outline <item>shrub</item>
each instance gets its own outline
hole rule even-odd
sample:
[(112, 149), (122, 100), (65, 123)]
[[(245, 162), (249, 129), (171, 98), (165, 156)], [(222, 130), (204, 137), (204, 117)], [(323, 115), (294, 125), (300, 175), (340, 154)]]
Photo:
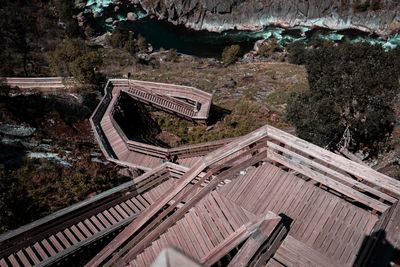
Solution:
[(234, 45), (226, 47), (225, 47), (222, 53), (222, 60), (226, 66), (232, 64), (238, 60), (240, 52), (240, 46), (238, 45)]
[(177, 62), (179, 58), (179, 56), (176, 49), (169, 49), (171, 50), (167, 51), (165, 59), (167, 61), (173, 62)]
[(93, 50), (86, 45), (84, 41), (76, 39), (68, 39), (57, 47), (54, 52), (50, 56), (50, 67), (53, 74), (61, 76), (68, 76), (72, 75), (81, 82), (86, 83), (94, 83), (95, 72), (95, 68), (101, 64), (101, 59), (97, 52)]
[(295, 64), (302, 65), (306, 63), (306, 50), (304, 46), (305, 45), (300, 42), (293, 42), (287, 46), (288, 56), (289, 63)]
[(117, 48), (122, 48), (124, 49), (132, 55), (133, 55), (138, 52), (143, 52), (147, 50), (147, 44), (146, 40), (143, 36), (139, 35), (137, 36), (131, 31), (125, 31), (117, 27), (111, 35), (107, 37), (107, 41), (112, 47)]
[(272, 55), (275, 52), (279, 52), (281, 49), (279, 44), (276, 39), (271, 39), (273, 40), (270, 40), (261, 44), (258, 49), (257, 54), (264, 57), (268, 57)]
[(393, 108), (393, 100), (400, 90), (398, 80), (400, 75), (396, 66), (396, 61), (390, 53), (386, 53), (381, 47), (363, 44), (359, 45), (352, 45), (346, 44), (338, 47), (327, 46), (308, 51), (306, 61), (310, 90), (295, 94), (288, 103), (287, 118), (296, 128), (298, 135), (319, 145), (335, 148), (339, 145), (345, 129), (348, 129), (351, 136), (351, 145), (348, 149), (357, 150), (366, 147), (376, 149), (380, 143), (392, 132), (395, 119)]

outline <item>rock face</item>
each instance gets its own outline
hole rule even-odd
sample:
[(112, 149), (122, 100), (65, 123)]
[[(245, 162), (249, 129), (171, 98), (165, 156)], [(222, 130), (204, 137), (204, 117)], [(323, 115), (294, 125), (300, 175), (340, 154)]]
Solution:
[(400, 30), (400, 1), (386, 0), (290, 0), (140, 0), (142, 7), (150, 14), (160, 19), (165, 19), (175, 24), (181, 24), (196, 30), (206, 30), (218, 32), (235, 29), (240, 30), (259, 30), (266, 26), (271, 25), (286, 27), (304, 26), (309, 27), (322, 27), (336, 30), (349, 29), (355, 29), (382, 35), (392, 34)]

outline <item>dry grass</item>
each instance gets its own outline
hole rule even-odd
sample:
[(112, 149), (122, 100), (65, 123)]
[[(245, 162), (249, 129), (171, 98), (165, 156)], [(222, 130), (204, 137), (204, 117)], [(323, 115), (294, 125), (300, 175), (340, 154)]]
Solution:
[(266, 124), (270, 124), (280, 128), (286, 128), (291, 127), (284, 120), (285, 104), (291, 92), (308, 88), (306, 73), (304, 67), (285, 63), (246, 63), (240, 62), (228, 67), (223, 67), (212, 59), (197, 59), (190, 57), (180, 57), (179, 62), (162, 62), (158, 68), (153, 68), (146, 66), (136, 66), (133, 75), (134, 79), (180, 84), (196, 87), (205, 91), (214, 93), (213, 103), (220, 108), (224, 109), (226, 113), (213, 110), (211, 116), (219, 119), (212, 118), (211, 125), (207, 131), (205, 126), (195, 125), (163, 113), (158, 112), (153, 115), (163, 130), (177, 135), (181, 140), (181, 144), (194, 143), (216, 140), (223, 138), (239, 136), (254, 130)]

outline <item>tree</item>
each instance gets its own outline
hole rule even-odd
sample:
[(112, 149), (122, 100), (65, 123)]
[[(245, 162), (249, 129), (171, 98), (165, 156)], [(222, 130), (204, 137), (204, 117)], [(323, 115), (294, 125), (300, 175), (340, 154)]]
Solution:
[(356, 45), (344, 44), (338, 47), (330, 46), (324, 46), (320, 48), (307, 51), (306, 62), (310, 89), (293, 95), (288, 103), (287, 118), (296, 128), (299, 136), (319, 145), (337, 148), (342, 138), (344, 131), (347, 130), (351, 137), (350, 150), (356, 150), (366, 148), (376, 149), (378, 144), (392, 132), (395, 119), (393, 108), (393, 100), (400, 90), (399, 85), (400, 74), (392, 55), (384, 51), (381, 47), (362, 44)]
[(240, 46), (238, 45), (231, 45), (233, 46), (229, 46), (225, 47), (222, 53), (222, 61), (223, 61), (225, 65), (229, 65), (235, 62), (236, 62), (239, 57), (240, 51)]

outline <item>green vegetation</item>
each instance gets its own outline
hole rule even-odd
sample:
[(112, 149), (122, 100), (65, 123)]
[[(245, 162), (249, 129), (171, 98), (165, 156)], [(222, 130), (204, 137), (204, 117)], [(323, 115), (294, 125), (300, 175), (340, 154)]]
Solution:
[(339, 145), (345, 132), (350, 135), (351, 141), (348, 148), (352, 150), (367, 149), (377, 149), (381, 141), (385, 140), (393, 129), (395, 118), (393, 107), (393, 101), (400, 90), (399, 85), (400, 74), (397, 61), (392, 53), (387, 53), (380, 47), (363, 44), (355, 45), (344, 44), (340, 46), (326, 46), (315, 49), (306, 49), (301, 56), (297, 53), (290, 57), (299, 63), (305, 61), (309, 79), (310, 89), (293, 94), (288, 104), (287, 118), (296, 128), (299, 136), (319, 145), (335, 148)]
[(171, 49), (167, 51), (165, 59), (167, 61), (173, 62), (177, 62), (179, 59), (179, 55), (177, 54), (177, 50), (175, 49)]
[(224, 63), (226, 66), (234, 63), (238, 60), (240, 53), (240, 46), (238, 45), (234, 45), (226, 47), (225, 47), (222, 53), (222, 54), (221, 58)]
[(355, 4), (354, 7), (354, 11), (357, 13), (361, 12), (365, 12), (369, 10), (376, 11), (381, 9), (381, 0), (361, 0), (361, 2)]
[(80, 37), (80, 31), (77, 22), (73, 17), (74, 12), (73, 7), (73, 2), (66, 0), (45, 1), (39, 0), (34, 0), (30, 1), (2, 1), (0, 11), (0, 60), (2, 63), (0, 67), (0, 76), (46, 76), (50, 75), (48, 68), (49, 64), (46, 55), (50, 51), (52, 51), (61, 40), (67, 37)]
[(257, 52), (257, 54), (264, 57), (268, 57), (272, 55), (274, 52), (278, 52), (281, 51), (281, 48), (279, 44), (276, 39), (271, 39), (273, 40), (270, 40), (261, 44)]
[(147, 50), (147, 44), (146, 39), (142, 36), (140, 34), (136, 36), (132, 31), (128, 31), (120, 28), (121, 27), (116, 27), (111, 35), (107, 37), (107, 42), (114, 48), (118, 48), (123, 49), (128, 52), (132, 55), (134, 55), (138, 52), (142, 52)]
[(97, 163), (93, 163), (85, 159), (73, 168), (66, 168), (55, 163), (45, 160), (25, 160), (18, 169), (6, 169), (0, 165), (0, 232), (12, 229), (37, 219), (55, 211), (87, 198), (90, 194), (102, 192), (130, 179), (119, 176), (115, 173), (112, 173), (112, 168), (104, 168)]
[(77, 39), (67, 39), (56, 48), (54, 52), (50, 56), (50, 64), (51, 70), (54, 75), (63, 76), (71, 76), (75, 77), (79, 81), (85, 83), (91, 83), (95, 82), (95, 70), (102, 62), (100, 57), (97, 52), (93, 50), (85, 44), (83, 40)]

